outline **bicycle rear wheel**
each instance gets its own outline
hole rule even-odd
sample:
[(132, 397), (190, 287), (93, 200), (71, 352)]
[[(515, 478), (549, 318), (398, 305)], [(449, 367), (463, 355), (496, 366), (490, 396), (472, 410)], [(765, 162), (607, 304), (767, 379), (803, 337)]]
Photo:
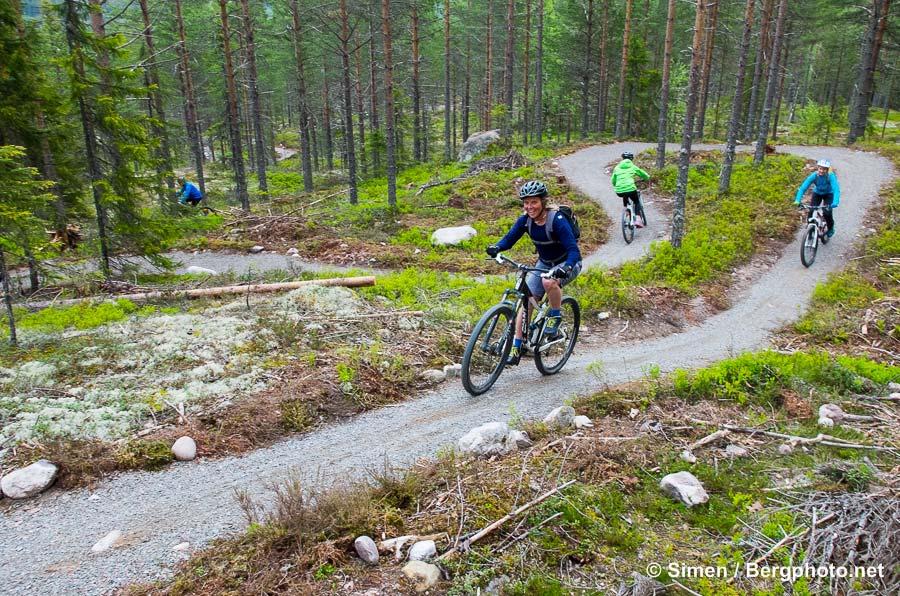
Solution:
[(630, 208), (626, 208), (623, 212), (622, 217), (622, 229), (623, 237), (627, 245), (630, 244), (634, 237), (634, 225), (632, 212)]
[(559, 372), (567, 362), (574, 348), (580, 326), (580, 305), (574, 297), (563, 297), (561, 305), (562, 320), (559, 327), (560, 334), (558, 339), (547, 342), (543, 337), (539, 340), (539, 344), (534, 353), (535, 366), (543, 375), (550, 375)]
[(812, 265), (815, 259), (818, 245), (818, 231), (815, 225), (809, 225), (803, 239), (801, 246), (801, 261), (804, 266), (808, 268)]
[(489, 308), (475, 326), (465, 349), (462, 361), (461, 378), (464, 388), (473, 396), (479, 395), (489, 390), (500, 376), (511, 348), (514, 334), (515, 316), (513, 308), (506, 304), (499, 304)]

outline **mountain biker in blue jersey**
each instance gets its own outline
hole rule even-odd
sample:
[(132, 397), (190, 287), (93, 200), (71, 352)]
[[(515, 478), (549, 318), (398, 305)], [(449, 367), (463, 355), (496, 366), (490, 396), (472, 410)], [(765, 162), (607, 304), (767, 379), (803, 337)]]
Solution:
[[(527, 233), (537, 249), (539, 259), (534, 267), (551, 272), (549, 278), (542, 278), (538, 272), (529, 272), (526, 279), (529, 289), (538, 301), (547, 293), (550, 309), (543, 336), (551, 340), (558, 337), (561, 315), (562, 287), (568, 284), (580, 273), (582, 266), (582, 257), (571, 225), (565, 216), (548, 204), (548, 190), (545, 184), (539, 181), (528, 181), (519, 189), (519, 197), (522, 201), (525, 213), (519, 217), (504, 237), (486, 248), (487, 255), (494, 257), (502, 251), (513, 247), (520, 238)], [(521, 357), (521, 347), (523, 342), (522, 323), (523, 310), (518, 314), (514, 343), (507, 361), (507, 365), (517, 365)]]
[(181, 186), (179, 191), (180, 193), (179, 204), (184, 205), (189, 204), (192, 206), (196, 206), (204, 199), (203, 195), (199, 189), (185, 178), (181, 177), (179, 180)]
[(830, 160), (822, 159), (816, 163), (817, 169), (806, 178), (797, 191), (795, 198), (795, 204), (799, 205), (805, 192), (812, 185), (813, 190), (809, 214), (814, 206), (825, 205), (823, 212), (827, 227), (826, 238), (832, 237), (835, 232), (835, 227), (832, 210), (838, 207), (840, 200), (840, 188), (835, 174), (831, 169)]

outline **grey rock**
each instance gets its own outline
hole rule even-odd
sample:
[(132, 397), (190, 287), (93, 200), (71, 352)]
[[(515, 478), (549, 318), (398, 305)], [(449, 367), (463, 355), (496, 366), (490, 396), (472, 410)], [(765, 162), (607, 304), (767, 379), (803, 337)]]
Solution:
[(653, 432), (655, 433), (662, 432), (663, 426), (659, 421), (655, 420), (648, 420), (643, 423), (639, 428), (640, 432)]
[(681, 452), (680, 457), (683, 461), (693, 464), (696, 463), (697, 459), (695, 455), (689, 450), (686, 449)]
[(793, 446), (788, 443), (784, 443), (778, 446), (778, 452), (783, 455), (788, 455), (792, 453), (793, 451)]
[(689, 507), (707, 502), (709, 497), (703, 486), (697, 478), (689, 472), (683, 471), (665, 476), (660, 482), (660, 486), (661, 490), (671, 497), (682, 502)]
[(492, 130), (479, 132), (474, 133), (467, 138), (460, 150), (458, 156), (458, 161), (462, 163), (469, 162), (474, 157), (482, 153), (491, 145), (500, 140), (500, 131), (496, 129)]
[(286, 251), (286, 255), (289, 256), (295, 256), (299, 255), (299, 251), (296, 247), (291, 247)]
[(431, 383), (438, 383), (444, 381), (447, 377), (446, 373), (442, 370), (432, 369), (427, 369), (429, 370), (422, 371), (419, 376), (424, 380)]
[(597, 315), (597, 320), (601, 321), (606, 320), (610, 318), (610, 312), (604, 311), (603, 312), (599, 312)]
[(892, 392), (900, 392), (900, 383), (894, 382), (889, 382), (888, 385), (888, 390)]
[(183, 436), (176, 440), (172, 447), (173, 454), (176, 460), (181, 461), (192, 461), (196, 456), (197, 447), (195, 442), (190, 436)]
[(477, 232), (473, 227), (466, 225), (462, 226), (440, 228), (434, 231), (430, 238), (432, 244), (436, 246), (454, 246), (466, 241), (476, 236)]
[(533, 442), (525, 431), (515, 430), (511, 430), (507, 437), (507, 445), (519, 449), (526, 449), (533, 446)]
[(477, 427), (471, 430), (458, 440), (457, 445), (461, 452), (483, 457), (503, 454), (510, 450), (507, 441), (509, 429), (505, 422), (490, 422)]
[(415, 583), (415, 590), (418, 592), (424, 592), (436, 586), (440, 580), (440, 571), (438, 567), (432, 564), (421, 561), (411, 561), (403, 567), (402, 571), (406, 577)]
[(461, 372), (461, 364), (457, 363), (456, 364), (446, 365), (443, 368), (446, 378), (453, 378), (459, 376)]
[(408, 552), (408, 559), (411, 561), (425, 561), (434, 557), (437, 554), (435, 542), (432, 540), (417, 541), (411, 546)]
[(113, 530), (106, 535), (93, 545), (91, 549), (92, 553), (98, 553), (103, 552), (118, 545), (123, 535), (121, 531), (117, 530)]
[(822, 404), (819, 409), (819, 419), (828, 418), (837, 423), (841, 422), (846, 416), (843, 410), (838, 406), (834, 404)]
[(248, 250), (252, 254), (257, 254), (263, 252), (265, 249), (265, 247), (260, 245), (255, 245)]
[(510, 577), (506, 575), (504, 575), (493, 578), (485, 588), (484, 594), (487, 596), (501, 596), (506, 585), (511, 581)]
[(588, 428), (592, 428), (594, 425), (590, 418), (582, 415), (579, 415), (574, 417), (573, 421), (576, 429)]
[(730, 444), (726, 446), (725, 451), (726, 456), (733, 458), (745, 457), (749, 455), (749, 451), (745, 448), (741, 446), (734, 444)]
[(566, 428), (572, 426), (575, 416), (575, 410), (570, 406), (560, 406), (551, 411), (543, 420), (543, 422), (550, 426), (555, 426), (561, 428)]
[(26, 467), (14, 470), (3, 476), (0, 480), (0, 490), (7, 497), (14, 499), (20, 499), (29, 498), (38, 494), (50, 487), (56, 478), (58, 467), (50, 461), (42, 459)]
[(354, 542), (354, 547), (359, 557), (366, 563), (370, 565), (377, 565), (379, 561), (379, 555), (376, 544), (371, 537), (363, 535), (356, 538)]

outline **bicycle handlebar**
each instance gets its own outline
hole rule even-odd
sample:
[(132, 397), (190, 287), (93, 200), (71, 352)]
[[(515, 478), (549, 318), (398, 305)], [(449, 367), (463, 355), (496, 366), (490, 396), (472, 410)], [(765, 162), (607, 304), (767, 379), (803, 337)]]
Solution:
[(501, 253), (498, 253), (494, 260), (495, 260), (500, 264), (507, 264), (521, 271), (530, 272), (540, 272), (543, 277), (549, 275), (549, 270), (529, 266), (518, 263), (507, 257)]

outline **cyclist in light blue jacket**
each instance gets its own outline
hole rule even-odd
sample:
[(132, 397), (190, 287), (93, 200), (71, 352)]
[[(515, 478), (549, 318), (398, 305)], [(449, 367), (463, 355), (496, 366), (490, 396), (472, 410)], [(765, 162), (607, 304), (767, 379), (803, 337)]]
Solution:
[(840, 188), (835, 174), (831, 169), (830, 161), (823, 159), (817, 162), (817, 169), (806, 178), (797, 191), (794, 204), (800, 205), (804, 194), (810, 186), (814, 187), (810, 207), (816, 207), (823, 203), (826, 207), (823, 212), (827, 227), (826, 237), (831, 238), (835, 232), (835, 227), (832, 210), (838, 207), (840, 200)]

